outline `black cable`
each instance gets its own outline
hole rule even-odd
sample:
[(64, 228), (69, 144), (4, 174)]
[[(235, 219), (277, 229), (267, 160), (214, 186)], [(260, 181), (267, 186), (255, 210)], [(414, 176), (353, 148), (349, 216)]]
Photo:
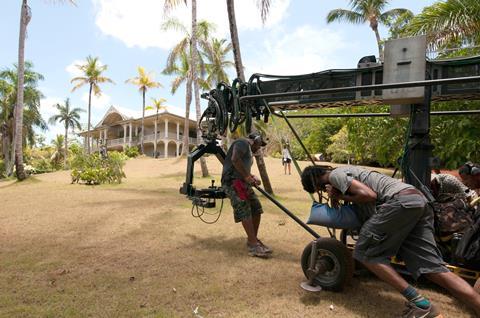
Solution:
[[(193, 217), (198, 218), (203, 222), (207, 224), (212, 224), (216, 223), (219, 219), (221, 215), (223, 208), (224, 200), (222, 197), (221, 202), (220, 209), (213, 213), (210, 213), (206, 212), (205, 207), (203, 204), (206, 203), (200, 198), (196, 197), (192, 197), (192, 208), (191, 213)], [(213, 215), (217, 214), (217, 217), (212, 221), (208, 221), (202, 217), (205, 214), (209, 215)], [(196, 208), (196, 213), (194, 212), (195, 210)]]

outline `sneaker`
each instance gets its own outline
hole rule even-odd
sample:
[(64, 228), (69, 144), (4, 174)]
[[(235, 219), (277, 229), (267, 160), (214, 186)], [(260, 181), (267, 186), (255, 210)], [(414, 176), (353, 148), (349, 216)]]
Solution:
[(402, 314), (402, 318), (443, 318), (443, 317), (437, 309), (432, 303), (429, 308), (425, 309), (423, 309), (417, 306), (413, 303), (411, 302), (407, 302), (406, 304), (407, 308), (405, 310)]
[(264, 248), (266, 253), (271, 254), (272, 254), (273, 250), (269, 247), (265, 245), (262, 241), (258, 240), (258, 241)]
[(253, 245), (247, 244), (248, 250), (249, 255), (251, 256), (263, 258), (268, 258), (269, 256), (269, 255), (262, 244), (258, 243), (257, 243)]

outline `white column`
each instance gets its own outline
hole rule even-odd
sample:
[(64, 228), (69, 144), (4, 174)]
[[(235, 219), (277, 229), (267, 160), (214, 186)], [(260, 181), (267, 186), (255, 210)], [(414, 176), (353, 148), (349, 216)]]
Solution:
[(155, 121), (154, 126), (154, 158), (158, 157), (156, 156), (157, 150), (157, 121)]
[(125, 123), (123, 126), (124, 131), (123, 142), (124, 147), (126, 143), (126, 141), (127, 127)]
[(84, 151), (86, 152), (88, 148), (86, 147), (88, 147), (87, 142), (87, 135), (84, 135)]
[(132, 124), (130, 121), (129, 126), (129, 147), (131, 147), (132, 143)]
[(168, 119), (165, 119), (165, 139), (169, 138), (168, 137)]
[(164, 158), (168, 158), (168, 142), (165, 142), (164, 149), (165, 149)]
[(180, 132), (180, 124), (181, 123), (177, 122), (177, 140), (180, 140), (180, 134), (179, 136)]
[(135, 128), (135, 136), (139, 137), (138, 136), (138, 125), (136, 125)]
[(179, 155), (179, 150), (180, 144), (178, 141), (176, 144), (176, 157), (180, 156)]

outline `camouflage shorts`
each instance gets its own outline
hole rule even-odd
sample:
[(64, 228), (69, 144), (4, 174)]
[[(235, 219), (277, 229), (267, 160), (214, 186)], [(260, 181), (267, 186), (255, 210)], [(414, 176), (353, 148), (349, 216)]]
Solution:
[(251, 185), (244, 183), (246, 187), (246, 192), (248, 196), (247, 200), (242, 200), (235, 189), (231, 184), (226, 184), (222, 185), (225, 192), (229, 198), (234, 212), (234, 219), (237, 223), (256, 215), (262, 214), (263, 212), (261, 204), (257, 196), (254, 192)]

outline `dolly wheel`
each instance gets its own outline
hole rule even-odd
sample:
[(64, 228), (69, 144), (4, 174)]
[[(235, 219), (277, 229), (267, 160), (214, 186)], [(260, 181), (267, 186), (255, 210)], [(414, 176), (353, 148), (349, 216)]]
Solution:
[[(313, 283), (322, 287), (323, 289), (335, 291), (341, 291), (348, 284), (349, 284), (353, 276), (354, 264), (351, 253), (346, 246), (339, 241), (333, 238), (319, 238), (316, 242), (317, 254), (315, 267), (320, 271), (313, 279)], [(305, 275), (308, 279), (308, 272), (309, 268), (313, 242), (310, 242), (305, 248), (302, 254), (301, 261), (302, 268)]]

